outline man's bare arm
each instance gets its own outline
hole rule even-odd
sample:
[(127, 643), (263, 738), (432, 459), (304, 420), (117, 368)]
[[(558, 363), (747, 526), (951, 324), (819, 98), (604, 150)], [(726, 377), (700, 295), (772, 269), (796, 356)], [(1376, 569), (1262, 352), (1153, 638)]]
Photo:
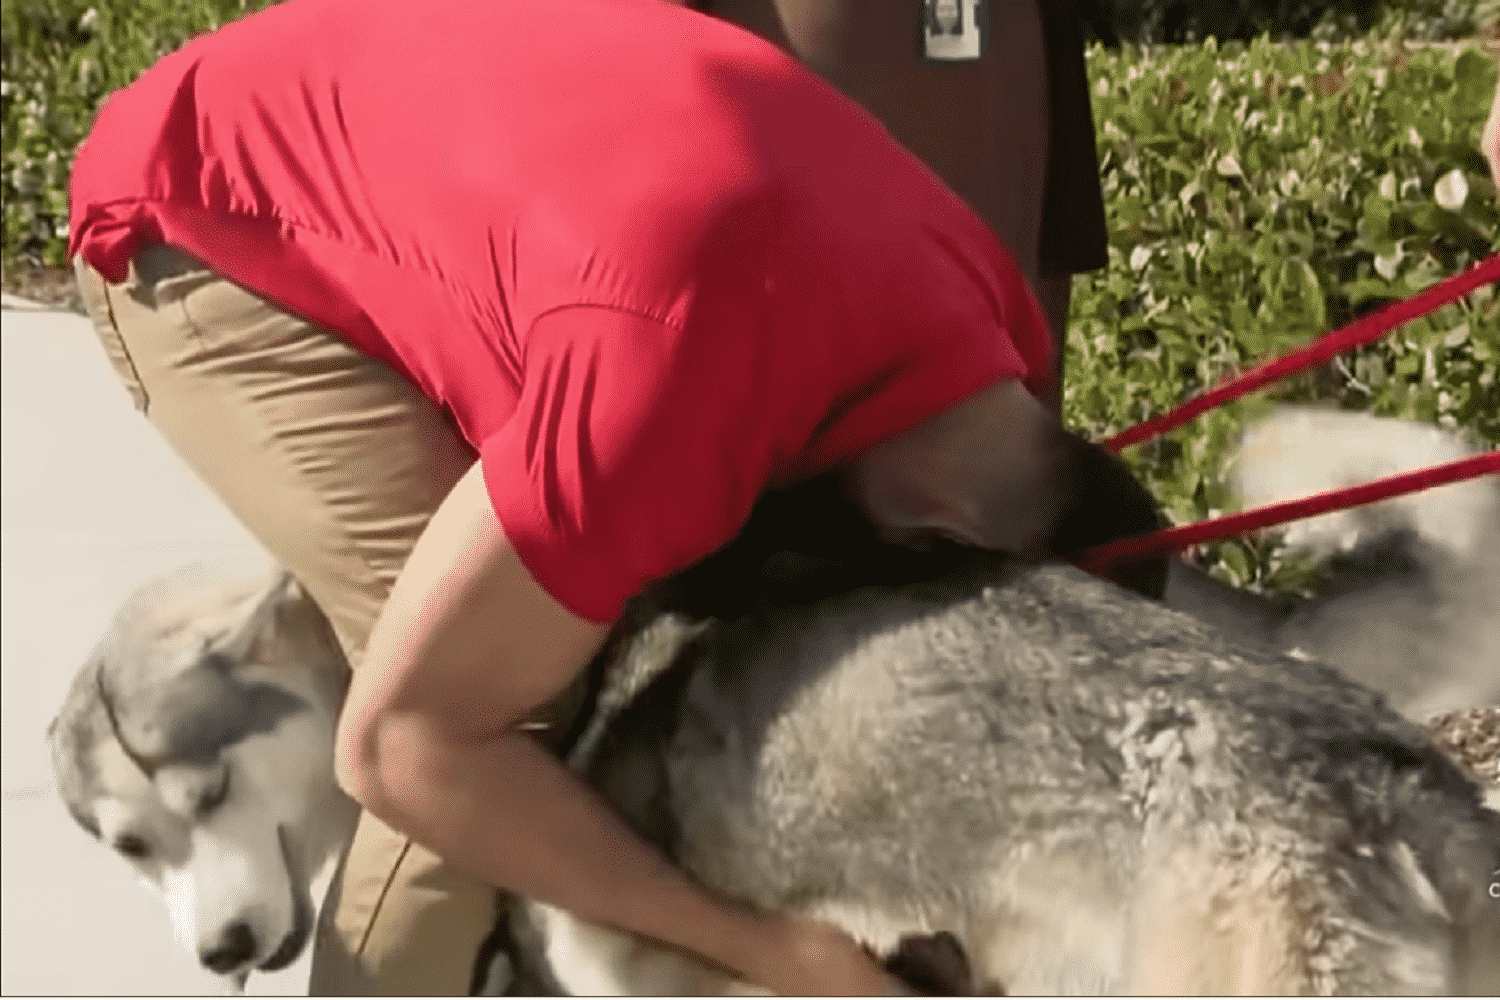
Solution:
[(500, 887), (564, 908), (582, 919), (610, 925), (696, 953), (779, 993), (881, 993), (890, 983), (852, 941), (829, 928), (757, 913), (712, 898), (622, 824), (599, 799), (535, 741), (514, 729), (517, 722), (563, 689), (602, 644), (607, 627), (573, 616), (534, 581), (507, 540), (489, 502), (477, 463), (439, 509), (411, 555), (371, 636), (366, 656), (353, 682), (339, 729), (337, 767), (341, 785), (375, 815), (424, 844), (450, 863)]

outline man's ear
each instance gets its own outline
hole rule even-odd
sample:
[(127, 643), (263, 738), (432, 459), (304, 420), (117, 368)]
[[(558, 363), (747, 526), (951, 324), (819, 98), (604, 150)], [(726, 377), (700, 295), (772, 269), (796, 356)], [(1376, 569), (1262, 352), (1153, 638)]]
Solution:
[[(1167, 525), (1156, 500), (1122, 462), (1104, 448), (1059, 427), (1057, 444), (1064, 501), (1049, 539), (1048, 550), (1059, 557), (1067, 557), (1102, 543), (1153, 532)], [(1165, 592), (1171, 556), (1160, 555), (1111, 566), (1105, 575), (1114, 582), (1154, 600), (1161, 600)]]

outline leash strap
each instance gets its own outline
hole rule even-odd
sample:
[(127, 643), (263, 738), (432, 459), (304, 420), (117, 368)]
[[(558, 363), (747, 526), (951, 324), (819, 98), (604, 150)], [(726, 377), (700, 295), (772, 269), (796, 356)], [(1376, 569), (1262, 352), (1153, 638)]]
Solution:
[(1444, 280), (1408, 299), (1390, 304), (1314, 341), (1303, 348), (1256, 367), (1189, 400), (1163, 415), (1141, 423), (1104, 442), (1104, 447), (1113, 452), (1160, 436), (1208, 411), (1273, 382), (1327, 362), (1339, 353), (1373, 342), (1395, 328), (1452, 302), (1487, 284), (1500, 281), (1500, 252), (1486, 258), (1467, 271)]
[(1302, 499), (1282, 502), (1222, 517), (1166, 529), (1105, 544), (1085, 551), (1073, 560), (1080, 567), (1097, 574), (1112, 564), (1177, 552), (1191, 546), (1337, 510), (1360, 506), (1488, 474), (1500, 474), (1500, 449), (1450, 462), (1386, 477), (1356, 486), (1318, 493)]

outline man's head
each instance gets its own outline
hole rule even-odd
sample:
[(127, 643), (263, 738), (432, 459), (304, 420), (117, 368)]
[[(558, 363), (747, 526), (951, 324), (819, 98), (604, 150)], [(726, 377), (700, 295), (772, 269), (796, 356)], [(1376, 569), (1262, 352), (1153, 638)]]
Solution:
[[(1030, 559), (1064, 557), (1105, 541), (1148, 532), (1163, 525), (1155, 500), (1120, 461), (1101, 448), (1069, 432), (1015, 379), (1008, 379), (966, 399), (924, 423), (877, 446), (854, 463), (849, 473), (852, 495), (886, 540), (915, 545), (929, 538), (946, 538), (977, 548), (1008, 552)], [(1159, 597), (1165, 586), (1165, 558), (1115, 568), (1112, 577), (1128, 587)]]
[[(634, 605), (644, 620), (669, 610), (697, 618), (735, 618), (757, 607), (799, 605), (869, 586), (899, 586), (936, 579), (974, 563), (978, 548), (1026, 554), (1033, 558), (1064, 557), (1095, 544), (1149, 531), (1162, 524), (1153, 498), (1115, 457), (1065, 430), (1013, 380), (980, 394), (881, 446), (843, 470), (832, 470), (763, 494), (738, 537), (711, 555), (658, 583)], [(1113, 580), (1148, 597), (1162, 597), (1167, 561), (1158, 559), (1143, 565), (1115, 568)]]
[(851, 464), (850, 492), (886, 540), (917, 545), (925, 538), (944, 537), (969, 546), (1030, 556), (1041, 556), (1050, 528), (1051, 514), (1068, 481), (1057, 462), (1066, 454), (1060, 449), (1058, 421), (1013, 377), (973, 395), (911, 429), (875, 446)]

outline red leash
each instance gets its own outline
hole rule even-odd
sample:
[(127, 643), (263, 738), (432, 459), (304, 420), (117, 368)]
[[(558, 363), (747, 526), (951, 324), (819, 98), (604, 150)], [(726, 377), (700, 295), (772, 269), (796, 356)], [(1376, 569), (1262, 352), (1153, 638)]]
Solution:
[[(1499, 449), (1445, 464), (1387, 477), (1364, 484), (1120, 540), (1086, 550), (1073, 561), (1095, 574), (1115, 563), (1165, 553), (1176, 553), (1188, 547), (1336, 510), (1345, 509), (1488, 474), (1500, 473)], [(1104, 442), (1111, 452), (1155, 438), (1208, 411), (1273, 382), (1324, 363), (1346, 350), (1373, 342), (1395, 328), (1465, 296), (1485, 284), (1500, 281), (1500, 254), (1493, 254), (1465, 272), (1445, 280), (1412, 297), (1380, 309), (1289, 354), (1263, 364), (1189, 400), (1168, 413), (1142, 423)]]
[(1484, 475), (1500, 473), (1500, 449), (1446, 463), (1387, 477), (1356, 486), (1269, 505), (1251, 510), (1119, 540), (1086, 550), (1075, 561), (1083, 568), (1097, 574), (1112, 564), (1143, 557), (1177, 552), (1191, 546), (1337, 510), (1360, 506), (1386, 499)]
[(1212, 409), (1273, 382), (1324, 363), (1340, 353), (1375, 341), (1398, 326), (1427, 314), (1468, 294), (1483, 285), (1500, 280), (1500, 253), (1486, 258), (1467, 271), (1447, 279), (1408, 299), (1390, 304), (1314, 341), (1303, 348), (1254, 368), (1187, 401), (1168, 413), (1140, 424), (1106, 441), (1103, 446), (1113, 452), (1157, 437)]

